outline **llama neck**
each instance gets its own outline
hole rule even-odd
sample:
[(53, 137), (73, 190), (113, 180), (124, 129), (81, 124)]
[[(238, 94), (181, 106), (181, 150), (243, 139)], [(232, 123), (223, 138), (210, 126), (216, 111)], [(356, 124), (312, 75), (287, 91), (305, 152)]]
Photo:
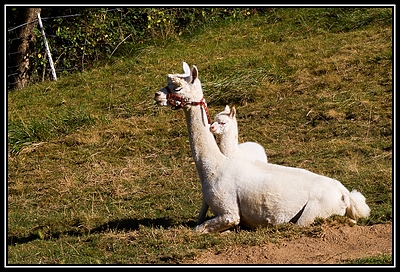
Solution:
[(232, 157), (238, 150), (239, 149), (238, 144), (238, 131), (237, 122), (234, 118), (230, 123), (227, 131), (223, 131), (225, 132), (221, 135), (219, 146), (220, 149), (223, 154), (228, 157)]
[(202, 181), (210, 174), (217, 168), (218, 164), (226, 158), (220, 151), (212, 133), (209, 130), (209, 126), (207, 120), (206, 113), (202, 106), (190, 106), (184, 108), (185, 115), (189, 134), (189, 138), (193, 159), (194, 159), (199, 176)]

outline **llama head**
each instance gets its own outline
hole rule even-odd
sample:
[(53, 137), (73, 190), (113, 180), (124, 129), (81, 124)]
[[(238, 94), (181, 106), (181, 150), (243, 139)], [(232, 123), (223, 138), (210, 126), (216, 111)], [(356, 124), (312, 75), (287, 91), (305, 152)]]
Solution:
[(159, 106), (170, 106), (177, 109), (193, 102), (200, 102), (203, 98), (203, 94), (200, 81), (198, 78), (198, 72), (197, 67), (193, 65), (191, 70), (187, 63), (183, 61), (183, 74), (167, 74), (167, 86), (161, 89), (155, 93), (154, 99)]
[(227, 132), (229, 129), (229, 127), (233, 126), (236, 121), (236, 111), (235, 107), (230, 108), (227, 104), (223, 112), (221, 112), (216, 115), (213, 122), (210, 127), (210, 130), (212, 133), (220, 135)]

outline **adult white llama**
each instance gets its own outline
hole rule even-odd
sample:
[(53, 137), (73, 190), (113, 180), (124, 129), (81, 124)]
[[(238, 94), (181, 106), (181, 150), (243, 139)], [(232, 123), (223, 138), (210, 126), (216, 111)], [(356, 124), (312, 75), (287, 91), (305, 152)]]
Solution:
[(227, 104), (223, 112), (221, 112), (216, 115), (213, 122), (210, 127), (210, 131), (219, 138), (219, 147), (221, 152), (226, 156), (230, 158), (242, 156), (257, 159), (268, 163), (264, 147), (259, 144), (255, 142), (250, 142), (238, 143), (238, 126), (236, 116), (236, 111), (235, 107), (230, 108)]
[[(203, 205), (198, 220), (203, 223), (197, 225), (196, 231), (201, 232), (223, 231), (237, 225), (241, 222), (251, 227), (274, 225), (287, 222), (292, 222), (301, 226), (307, 225), (313, 222), (317, 217), (326, 218), (334, 214), (346, 215), (355, 220), (361, 217), (368, 217), (370, 211), (362, 194), (354, 190), (350, 192), (338, 181), (306, 170), (267, 163), (243, 157), (235, 157), (229, 158), (221, 153), (211, 132), (206, 117), (208, 112), (204, 99), (201, 84), (198, 78), (198, 70), (194, 65), (191, 71), (189, 67), (184, 61), (183, 66), (184, 74), (171, 74), (167, 76), (168, 85), (155, 93), (155, 100), (159, 106), (171, 106), (176, 109), (182, 108), (185, 114), (192, 154), (202, 185)], [(216, 216), (203, 222), (205, 213), (209, 206)]]

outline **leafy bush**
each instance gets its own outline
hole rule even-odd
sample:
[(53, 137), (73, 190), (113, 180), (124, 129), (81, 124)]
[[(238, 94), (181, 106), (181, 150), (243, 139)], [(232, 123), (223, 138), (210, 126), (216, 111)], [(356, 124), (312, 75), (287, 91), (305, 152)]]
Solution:
[[(144, 44), (173, 38), (192, 31), (200, 26), (223, 19), (232, 20), (245, 18), (256, 13), (258, 9), (242, 8), (127, 8), (42, 8), (42, 15), (43, 23), (57, 74), (67, 74), (74, 71), (81, 71), (92, 67), (96, 61), (108, 59), (120, 51), (126, 54), (122, 47), (133, 48)], [(40, 29), (36, 27), (35, 32), (36, 37), (33, 42), (33, 51), (30, 55), (31, 82), (50, 79), (48, 60), (45, 49)]]

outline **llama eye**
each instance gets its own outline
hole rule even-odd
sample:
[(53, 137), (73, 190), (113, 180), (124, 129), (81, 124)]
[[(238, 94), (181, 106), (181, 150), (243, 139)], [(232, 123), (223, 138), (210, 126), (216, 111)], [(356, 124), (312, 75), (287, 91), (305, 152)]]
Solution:
[(220, 122), (221, 125), (225, 125), (227, 123), (225, 122)]

